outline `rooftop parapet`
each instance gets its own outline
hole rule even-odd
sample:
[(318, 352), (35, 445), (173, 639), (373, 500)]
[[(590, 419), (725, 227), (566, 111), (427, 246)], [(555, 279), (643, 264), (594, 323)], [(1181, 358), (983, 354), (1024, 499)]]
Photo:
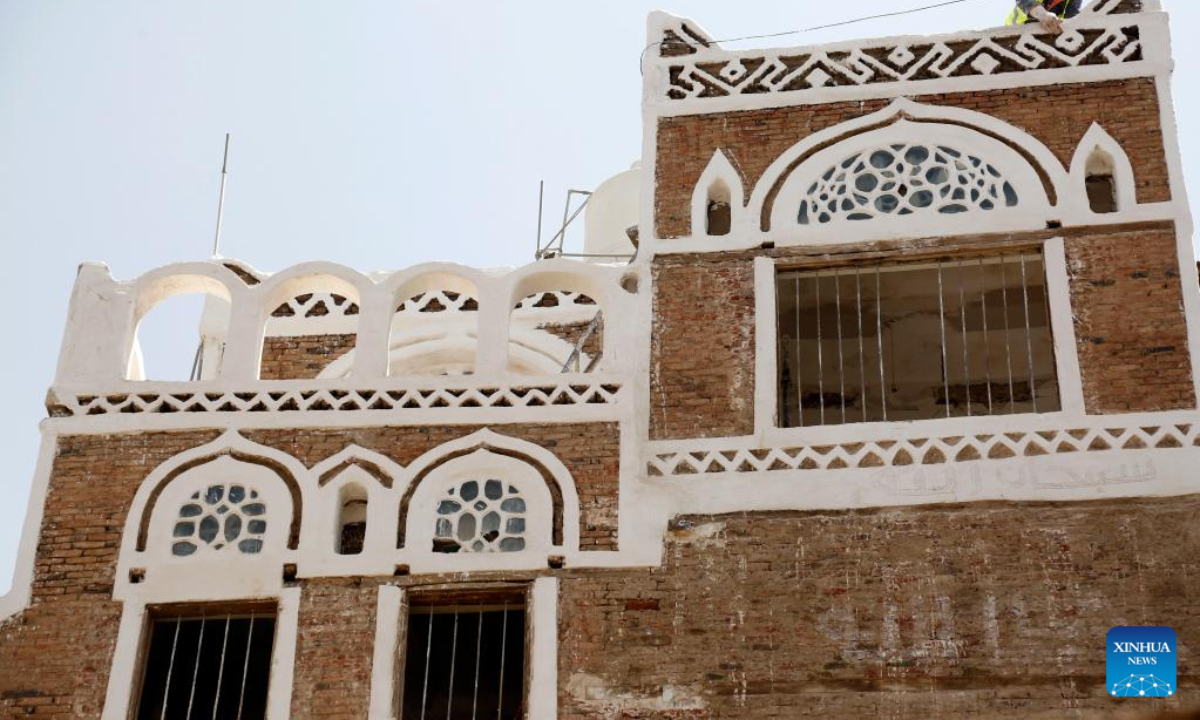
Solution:
[(1057, 37), (1041, 31), (1040, 26), (1009, 27), (928, 37), (911, 36), (850, 41), (818, 46), (736, 51), (726, 50), (694, 21), (659, 12), (649, 16), (647, 48), (644, 63), (646, 105), (662, 116), (811, 103), (1153, 75), (1171, 62), (1165, 15), (1158, 0), (1095, 0)]

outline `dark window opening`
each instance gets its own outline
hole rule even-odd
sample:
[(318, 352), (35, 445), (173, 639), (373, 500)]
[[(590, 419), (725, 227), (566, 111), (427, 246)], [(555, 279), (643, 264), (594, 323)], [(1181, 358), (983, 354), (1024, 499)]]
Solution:
[(1086, 187), (1089, 204), (1094, 213), (1112, 213), (1117, 211), (1116, 189), (1114, 177), (1110, 174), (1105, 175), (1089, 175), (1086, 180)]
[(358, 555), (363, 551), (367, 528), (367, 514), (368, 504), (366, 491), (356, 484), (350, 484), (343, 487), (339, 494), (339, 499), (341, 506), (337, 552), (342, 555)]
[(207, 612), (203, 609), (168, 609), (152, 612), (137, 714), (140, 719), (153, 720), (188, 717), (252, 720), (265, 718), (275, 626), (274, 607), (265, 607)]
[(727, 235), (731, 232), (732, 210), (730, 203), (726, 201), (710, 200), (707, 207), (707, 234), (711, 236), (722, 236)]
[(917, 263), (895, 263), (811, 271), (780, 272), (777, 282), (779, 338), (779, 422), (784, 428), (856, 423), (1053, 412), (1061, 410), (1043, 260), (1039, 251), (1024, 251), (1000, 255), (953, 258)]
[(523, 593), (503, 596), (437, 598), (434, 604), (423, 604), (423, 598), (415, 597), (409, 612), (404, 662), (403, 719), (408, 720), (423, 718), (497, 718), (501, 720), (517, 720), (525, 715), (526, 614)]

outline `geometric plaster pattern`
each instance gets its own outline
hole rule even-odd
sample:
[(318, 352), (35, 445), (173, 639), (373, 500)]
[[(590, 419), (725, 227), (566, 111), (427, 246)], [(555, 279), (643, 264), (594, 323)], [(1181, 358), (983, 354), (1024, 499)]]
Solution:
[(1087, 28), (1085, 18), (1079, 18), (1073, 28), (1059, 36), (1025, 34), (983, 38), (959, 42), (927, 42), (869, 46), (847, 50), (768, 51), (726, 60), (671, 58), (667, 96), (671, 100), (702, 99), (801, 91), (828, 87), (855, 86), (1000, 74), (1141, 61), (1142, 56), (1138, 25)]
[(572, 382), (526, 386), (376, 390), (338, 390), (334, 389), (239, 392), (160, 392), (54, 396), (48, 402), (49, 415), (54, 418), (124, 414), (167, 414), (171, 413), (343, 411), (458, 408), (517, 408), (550, 406), (609, 405), (617, 401), (620, 388), (618, 384)]
[(358, 304), (350, 301), (344, 296), (331, 293), (310, 293), (297, 296), (277, 307), (272, 313), (272, 317), (295, 317), (308, 318), (330, 316), (353, 316), (361, 313)]
[(525, 549), (525, 519), (526, 503), (516, 488), (496, 479), (489, 479), (485, 481), (469, 480), (448, 489), (447, 495), (438, 505), (433, 547), (436, 553), (458, 553), (518, 552)]
[(657, 454), (648, 462), (647, 471), (652, 478), (704, 474), (751, 472), (855, 469), (932, 465), (1055, 455), (1059, 454), (1178, 448), (1200, 445), (1200, 432), (1191, 425), (1171, 425), (1112, 429), (1108, 428), (1014, 432), (933, 438), (858, 442), (830, 445), (760, 449), (685, 451)]

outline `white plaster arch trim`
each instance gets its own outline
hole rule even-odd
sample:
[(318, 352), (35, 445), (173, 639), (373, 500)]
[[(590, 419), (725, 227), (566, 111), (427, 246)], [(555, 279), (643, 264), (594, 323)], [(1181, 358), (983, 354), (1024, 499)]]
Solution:
[(401, 303), (415, 296), (426, 292), (448, 290), (462, 294), (470, 295), (482, 303), (482, 299), (478, 295), (483, 286), (490, 284), (495, 278), (475, 268), (454, 263), (438, 263), (420, 264), (395, 273), (387, 277), (380, 285), (380, 289), (393, 298), (392, 311)]
[(753, 226), (746, 227), (748, 217), (745, 208), (746, 201), (742, 177), (722, 150), (718, 148), (694, 188), (691, 204), (691, 231), (694, 236), (707, 236), (708, 206), (712, 189), (722, 183), (730, 194), (731, 226), (730, 234), (754, 233)]
[(336, 293), (358, 303), (362, 302), (364, 297), (370, 296), (375, 284), (369, 277), (356, 270), (339, 264), (327, 262), (310, 262), (294, 266), (272, 276), (256, 288), (256, 293), (262, 298), (260, 311), (267, 317), (280, 305), (299, 295), (312, 292), (321, 293)]
[(905, 98), (900, 98), (881, 110), (831, 127), (808, 136), (779, 156), (765, 171), (751, 194), (747, 209), (749, 216), (757, 221), (771, 196), (773, 188), (786, 178), (799, 160), (827, 146), (835, 144), (841, 138), (851, 138), (906, 118), (924, 122), (944, 121), (957, 125), (964, 125), (1002, 138), (1022, 148), (1031, 155), (1047, 176), (1058, 197), (1062, 197), (1069, 187), (1069, 177), (1061, 162), (1041, 141), (1016, 127), (992, 116), (966, 109), (924, 104)]
[[(771, 235), (783, 236), (801, 234), (805, 243), (841, 242), (892, 237), (946, 235), (977, 230), (982, 221), (992, 231), (1044, 226), (1051, 209), (1038, 173), (1019, 154), (1003, 143), (980, 133), (957, 125), (937, 123), (915, 123), (908, 120), (901, 120), (883, 128), (860, 134), (816, 152), (786, 177), (774, 201), (771, 214)], [(796, 215), (810, 188), (832, 169), (839, 169), (846, 160), (856, 154), (868, 154), (876, 150), (889, 150), (894, 145), (922, 146), (928, 148), (946, 147), (979, 158), (1001, 174), (995, 183), (1006, 182), (1014, 188), (1018, 198), (1016, 206), (1007, 206), (1001, 194), (992, 210), (973, 209), (956, 215), (945, 215), (931, 210), (906, 216), (886, 215), (871, 221), (850, 221), (843, 219), (825, 224), (799, 224)]]
[(1067, 205), (1082, 218), (1095, 218), (1099, 214), (1092, 212), (1087, 196), (1086, 185), (1089, 161), (1097, 151), (1106, 155), (1112, 161), (1112, 174), (1116, 191), (1117, 213), (1124, 213), (1138, 206), (1135, 175), (1131, 161), (1124, 149), (1099, 123), (1093, 123), (1080, 142), (1073, 157), (1070, 170), (1071, 188), (1068, 201), (1061, 204)]
[[(302, 540), (310, 511), (313, 477), (300, 462), (283, 452), (249, 441), (234, 430), (209, 443), (178, 454), (155, 468), (141, 483), (130, 506), (122, 534), (114, 593), (116, 600), (153, 593), (159, 601), (189, 599), (197, 594), (196, 584), (202, 576), (205, 583), (218, 582), (221, 592), (250, 597), (278, 591), (281, 586), (281, 563), (295, 554), (289, 547), (294, 519), (299, 517), (298, 538)], [(275, 484), (287, 488), (281, 498), (277, 490), (265, 490), (267, 477), (255, 471), (247, 481), (262, 493), (269, 493), (268, 502), (280, 509), (269, 508), (268, 534), (271, 539), (261, 552), (254, 556), (244, 556), (246, 567), (262, 565), (265, 573), (196, 573), (196, 557), (181, 559), (165, 557), (160, 553), (163, 528), (170, 533), (171, 513), (179, 511), (175, 488), (180, 481), (207, 475), (203, 469), (225, 460), (255, 467), (276, 476)], [(213, 474), (211, 484), (240, 484), (244, 468), (222, 465), (216, 469), (235, 470), (233, 474)], [(131, 582), (130, 571), (135, 568), (146, 570), (145, 581), (137, 583)], [(145, 527), (145, 550), (137, 549)], [(229, 558), (221, 556), (215, 563), (226, 564)], [(291, 477), (294, 490), (279, 470)]]
[[(398, 483), (404, 472), (403, 467), (385, 455), (352, 444), (313, 467), (310, 472), (318, 483), (309, 517), (305, 520), (308, 530), (301, 538), (301, 547), (306, 557), (315, 556), (323, 559), (323, 569), (305, 568), (310, 573), (315, 570), (329, 574), (356, 574), (361, 566), (386, 567), (389, 559), (395, 552), (391, 539), (397, 535), (397, 516), (394, 509), (398, 499)], [(355, 483), (367, 494), (367, 531), (362, 552), (356, 556), (343, 556), (336, 553), (336, 542), (341, 517), (340, 496), (342, 488)]]
[(161, 267), (146, 273), (134, 281), (132, 285), (136, 297), (134, 318), (135, 324), (157, 305), (171, 297), (195, 293), (211, 294), (228, 302), (242, 301), (250, 295), (250, 290), (240, 278), (223, 266), (210, 263), (185, 263)]
[[(524, 298), (537, 293), (561, 291), (565, 290), (583, 293), (597, 303), (597, 311), (602, 312), (605, 324), (613, 322), (615, 318), (626, 317), (633, 315), (632, 306), (626, 298), (633, 297), (620, 288), (621, 270), (617, 268), (585, 264), (562, 258), (555, 258), (528, 265), (508, 275), (509, 286), (505, 304), (505, 330), (510, 333), (514, 308)], [(603, 332), (603, 369), (617, 368), (623, 354), (616, 332)]]
[[(550, 451), (531, 442), (504, 435), (485, 428), (466, 436), (443, 444), (427, 452), (407, 467), (405, 483), (399, 494), (414, 499), (420, 488), (411, 485), (415, 482), (423, 484), (436, 472), (439, 466), (482, 450), (491, 451), (495, 455), (523, 462), (522, 456), (535, 463), (553, 478), (561, 499), (562, 525), (562, 544), (553, 546), (555, 551), (567, 553), (578, 552), (580, 532), (580, 506), (576, 484), (568, 468)], [(420, 518), (405, 517), (404, 552), (411, 554), (415, 562), (424, 562), (429, 549), (415, 546), (411, 540), (414, 519), (420, 523)], [(508, 569), (504, 554), (478, 556), (492, 559), (484, 566)], [(402, 503), (400, 511), (412, 515), (411, 508)], [(535, 567), (545, 566), (543, 556)], [(448, 556), (434, 555), (434, 561)]]

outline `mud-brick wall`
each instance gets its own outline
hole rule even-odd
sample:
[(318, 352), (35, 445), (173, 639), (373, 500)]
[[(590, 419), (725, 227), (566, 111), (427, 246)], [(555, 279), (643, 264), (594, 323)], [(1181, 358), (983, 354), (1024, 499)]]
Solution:
[(1095, 414), (1196, 408), (1183, 299), (1176, 234), (1170, 226), (1131, 231), (1067, 237), (1066, 248), (1073, 311), (1085, 401), (1088, 412)]
[(326, 717), (347, 718), (366, 718), (370, 705), (370, 682), (375, 634), (378, 582), (364, 582), (354, 579), (305, 580), (301, 588), (292, 703), (292, 718)]
[(329, 365), (356, 347), (357, 335), (352, 333), (302, 336), (275, 336), (265, 338), (260, 369), (260, 378), (266, 380), (315, 379)]
[[(1139, 203), (1163, 202), (1171, 198), (1155, 80), (1144, 78), (1128, 80), (918, 96), (913, 98), (919, 102), (971, 110), (998, 118), (1024, 130), (1042, 142), (1068, 168), (1083, 135), (1097, 122), (1123, 147), (1133, 163)], [(656, 133), (655, 202), (655, 235), (664, 239), (690, 235), (691, 199), (700, 177), (718, 148), (724, 152), (742, 176), (747, 197), (771, 163), (792, 146), (812, 134), (885, 108), (891, 100), (883, 99), (662, 118)]]
[(816, 514), (782, 513), (689, 518), (669, 535), (662, 569), (573, 575), (562, 580), (560, 602), (560, 718), (795, 718), (911, 720), (1109, 718), (1117, 710), (1149, 713), (1170, 703), (1158, 700), (1119, 701), (1105, 693), (1105, 634), (1115, 625), (1169, 625), (1178, 632), (1179, 686), (1192, 688), (1199, 678), (1195, 643), (1200, 632), (1200, 532), (1195, 523), (1200, 497), (1051, 505), (980, 505)]

